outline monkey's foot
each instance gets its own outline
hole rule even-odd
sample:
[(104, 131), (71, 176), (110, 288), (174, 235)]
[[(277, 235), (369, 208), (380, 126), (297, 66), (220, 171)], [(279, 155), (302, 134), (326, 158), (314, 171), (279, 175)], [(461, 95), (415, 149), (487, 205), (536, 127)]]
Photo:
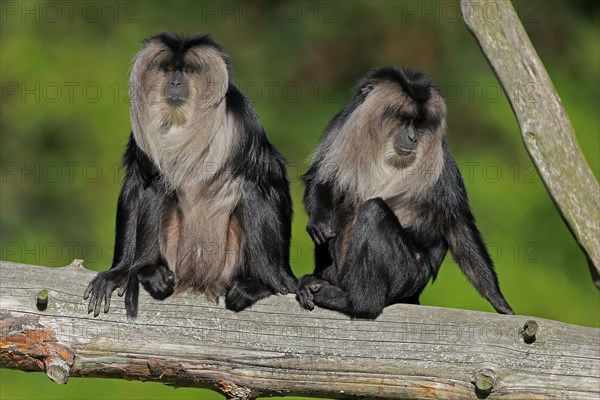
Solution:
[(286, 295), (292, 293), (292, 294), (296, 293), (296, 290), (298, 283), (297, 279), (291, 275), (285, 275), (281, 279), (279, 284), (273, 287), (276, 295)]
[(175, 276), (173, 272), (166, 267), (161, 265), (152, 265), (146, 267), (141, 270), (138, 276), (139, 281), (154, 299), (163, 300), (170, 296), (174, 293), (175, 285)]
[(225, 297), (225, 304), (227, 309), (238, 312), (252, 305), (257, 301), (267, 297), (274, 292), (262, 282), (251, 278), (245, 278), (235, 281), (234, 283), (228, 291)]
[(299, 281), (298, 286), (296, 290), (296, 298), (302, 307), (308, 310), (312, 311), (315, 305), (314, 300), (314, 294), (320, 290), (325, 281), (313, 275), (304, 275)]

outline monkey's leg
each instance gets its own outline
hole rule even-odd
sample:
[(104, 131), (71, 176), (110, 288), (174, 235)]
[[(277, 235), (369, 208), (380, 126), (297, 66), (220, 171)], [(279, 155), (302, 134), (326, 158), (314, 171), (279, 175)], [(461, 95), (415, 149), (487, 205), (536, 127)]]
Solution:
[[(175, 194), (166, 190), (161, 184), (152, 195), (147, 197), (149, 204), (149, 218), (153, 216), (158, 220), (158, 233), (154, 220), (149, 228), (142, 226), (139, 228), (146, 231), (155, 230), (151, 233), (152, 237), (146, 244), (153, 247), (140, 250), (141, 254), (148, 253), (158, 262), (144, 266), (138, 274), (139, 281), (152, 297), (158, 300), (163, 300), (173, 294), (175, 286), (175, 275), (171, 268), (175, 268), (176, 257), (180, 231), (180, 218), (178, 212), (177, 200)], [(156, 241), (158, 237), (159, 247), (155, 246)]]
[[(277, 293), (286, 294), (296, 290), (297, 281), (291, 270), (289, 259), (291, 228), (291, 201), (287, 195), (272, 187), (264, 187), (266, 193), (255, 186), (249, 186), (243, 194), (241, 206), (234, 212), (239, 214), (239, 218), (242, 228), (245, 233), (241, 256), (240, 279), (248, 278), (260, 281), (273, 294)], [(248, 287), (256, 288), (255, 292), (262, 296), (263, 290), (254, 285)]]
[(316, 305), (344, 313), (352, 317), (372, 319), (376, 318), (389, 303), (400, 296), (414, 303), (418, 301), (418, 295), (422, 289), (422, 278), (412, 249), (407, 236), (393, 212), (381, 198), (369, 200), (359, 207), (355, 221), (355, 226), (349, 239), (348, 250), (341, 267), (338, 286), (334, 286), (325, 281), (317, 282), (313, 280), (307, 285), (313, 296), (313, 301)]
[[(237, 312), (249, 307), (257, 301), (274, 293), (274, 290), (259, 280), (251, 277), (242, 277), (238, 276), (232, 280), (231, 284), (228, 288), (225, 297), (225, 304), (228, 309)], [(228, 255), (234, 255), (239, 253), (245, 234), (241, 229), (240, 218), (240, 214), (236, 211), (231, 217), (229, 224), (227, 244)], [(226, 259), (226, 263), (239, 263), (239, 261), (236, 256), (233, 260)], [(226, 264), (225, 269), (229, 268)]]

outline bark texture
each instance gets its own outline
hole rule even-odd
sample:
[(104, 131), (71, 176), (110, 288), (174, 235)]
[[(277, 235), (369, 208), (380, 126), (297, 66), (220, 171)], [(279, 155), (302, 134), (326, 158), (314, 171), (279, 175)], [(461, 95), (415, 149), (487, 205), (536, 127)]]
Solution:
[[(89, 315), (82, 294), (96, 272), (83, 269), (79, 260), (64, 268), (52, 268), (0, 262), (0, 367), (45, 372), (56, 382), (65, 383), (70, 376), (101, 377), (159, 381), (169, 385), (212, 388), (238, 400), (273, 395), (298, 395), (333, 398), (448, 399), (538, 399), (547, 398), (598, 399), (600, 395), (600, 330), (523, 316), (506, 316), (490, 313), (412, 305), (392, 305), (375, 321), (352, 320), (340, 314), (320, 309), (310, 312), (301, 309), (292, 295), (271, 297), (240, 313), (234, 313), (201, 297), (185, 293), (161, 302), (142, 294), (140, 300), (140, 314), (136, 320), (127, 319), (122, 299), (114, 295), (110, 312), (95, 319)], [(42, 292), (47, 291), (46, 305)]]

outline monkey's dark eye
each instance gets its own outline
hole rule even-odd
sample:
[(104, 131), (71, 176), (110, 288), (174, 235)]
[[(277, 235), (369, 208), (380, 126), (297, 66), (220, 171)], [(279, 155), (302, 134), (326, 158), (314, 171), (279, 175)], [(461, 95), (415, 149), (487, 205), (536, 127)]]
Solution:
[(415, 117), (411, 114), (407, 113), (400, 113), (399, 117), (402, 122), (411, 123), (414, 118)]
[(189, 73), (195, 72), (195, 71), (194, 67), (190, 66), (185, 66), (183, 69), (184, 72)]
[(163, 65), (163, 69), (168, 72), (170, 72), (174, 70), (174, 66), (172, 64), (168, 64), (164, 66)]

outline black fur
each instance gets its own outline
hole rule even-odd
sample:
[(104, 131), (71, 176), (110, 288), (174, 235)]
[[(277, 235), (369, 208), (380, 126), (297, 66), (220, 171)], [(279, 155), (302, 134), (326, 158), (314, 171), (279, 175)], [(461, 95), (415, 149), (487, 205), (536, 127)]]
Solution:
[[(290, 192), (284, 160), (268, 141), (256, 112), (246, 97), (230, 81), (226, 96), (227, 112), (236, 118), (240, 127), (238, 145), (229, 158), (227, 169), (230, 176), (242, 179), (244, 191), (234, 212), (239, 218), (244, 236), (241, 261), (225, 295), (225, 306), (234, 311), (239, 311), (272, 294), (294, 292), (297, 283), (289, 265), (289, 254), (292, 212)], [(98, 315), (104, 301), (104, 313), (109, 311), (111, 293), (118, 287), (120, 296), (126, 292), (125, 302), (128, 316), (137, 316), (139, 283), (155, 298), (161, 300), (173, 294), (176, 280), (161, 251), (160, 241), (163, 218), (177, 207), (177, 195), (169, 191), (155, 165), (137, 145), (132, 133), (123, 158), (126, 173), (117, 205), (115, 252), (111, 269), (100, 273), (89, 285), (84, 295), (89, 301), (88, 311)], [(180, 63), (186, 50), (199, 44), (221, 48), (205, 35), (188, 38), (163, 33), (147, 40), (158, 39), (174, 50), (174, 64)]]
[[(444, 138), (442, 146), (444, 164), (441, 175), (421, 198), (419, 207), (423, 212), (416, 223), (404, 229), (388, 204), (380, 198), (371, 199), (356, 207), (347, 200), (350, 196), (332, 180), (325, 183), (316, 180), (317, 173), (324, 160), (319, 155), (303, 178), (306, 187), (304, 202), (309, 218), (307, 229), (315, 244), (315, 274), (302, 277), (297, 288), (297, 299), (304, 308), (312, 310), (315, 305), (341, 312), (352, 317), (374, 319), (380, 314), (385, 306), (396, 303), (419, 304), (419, 296), (431, 278), (435, 279), (448, 249), (470, 281), (499, 313), (512, 314), (512, 310), (501, 293), (493, 266), (470, 209), (462, 177)], [(325, 132), (325, 136), (332, 134), (333, 128), (340, 126), (364, 100), (373, 87), (373, 80), (391, 80), (400, 84), (405, 92), (421, 105), (428, 99), (432, 82), (425, 74), (387, 67), (372, 72), (359, 85), (350, 103), (333, 118)], [(419, 107), (424, 119), (419, 123), (435, 127), (440, 123), (439, 116), (427, 116), (423, 107)], [(355, 229), (346, 229), (352, 222)]]
[[(172, 56), (168, 64), (170, 64), (175, 70), (180, 69), (184, 66), (184, 57), (186, 53), (190, 48), (198, 46), (210, 46), (222, 52), (223, 50), (221, 46), (217, 43), (208, 35), (204, 35), (184, 36), (167, 32), (163, 32), (148, 38), (143, 41), (144, 44), (154, 41), (160, 41), (169, 47), (172, 52)], [(231, 66), (230, 59), (226, 56), (225, 60), (231, 77)], [(164, 65), (158, 65), (158, 67), (164, 67)]]

